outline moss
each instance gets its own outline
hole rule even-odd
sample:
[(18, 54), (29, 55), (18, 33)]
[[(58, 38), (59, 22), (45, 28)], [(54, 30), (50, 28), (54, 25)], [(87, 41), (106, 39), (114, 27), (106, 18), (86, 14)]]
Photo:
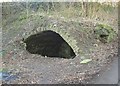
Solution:
[(100, 41), (104, 43), (108, 43), (112, 41), (114, 38), (116, 34), (116, 33), (111, 26), (104, 24), (98, 24), (96, 27), (94, 33), (95, 31), (95, 34), (96, 38), (100, 40)]

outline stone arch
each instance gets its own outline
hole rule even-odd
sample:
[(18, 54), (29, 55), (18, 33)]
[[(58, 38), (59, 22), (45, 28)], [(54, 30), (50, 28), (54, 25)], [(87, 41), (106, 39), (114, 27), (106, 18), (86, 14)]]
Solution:
[(69, 44), (57, 33), (55, 31), (49, 30), (44, 30), (46, 31), (42, 31), (36, 34), (34, 34), (25, 39), (24, 41), (26, 44), (26, 50), (32, 54), (39, 54), (43, 56), (54, 57), (70, 58), (74, 58), (76, 56), (73, 50)]

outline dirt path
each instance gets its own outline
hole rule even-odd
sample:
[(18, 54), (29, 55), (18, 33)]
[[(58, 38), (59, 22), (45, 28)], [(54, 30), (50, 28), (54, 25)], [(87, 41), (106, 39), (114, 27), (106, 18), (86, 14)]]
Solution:
[(93, 78), (93, 80), (91, 80), (91, 83), (98, 84), (118, 84), (118, 66), (119, 68), (118, 63), (118, 58), (115, 58), (111, 63), (110, 65), (106, 66), (106, 70), (102, 71)]

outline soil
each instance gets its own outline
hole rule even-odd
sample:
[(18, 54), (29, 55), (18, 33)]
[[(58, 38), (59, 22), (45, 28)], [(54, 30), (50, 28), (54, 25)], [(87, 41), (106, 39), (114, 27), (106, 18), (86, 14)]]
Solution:
[[(117, 37), (114, 41), (105, 44), (97, 41), (97, 40), (92, 37), (92, 33), (90, 31), (89, 34), (91, 35), (84, 35), (87, 34), (82, 32), (78, 32), (79, 29), (71, 30), (71, 34), (73, 34), (75, 38), (75, 39), (79, 40), (77, 45), (80, 47), (81, 47), (82, 52), (81, 54), (76, 56), (74, 59), (54, 58), (44, 57), (39, 55), (31, 54), (25, 50), (22, 44), (20, 43), (22, 38), (23, 38), (23, 34), (32, 30), (32, 23), (35, 21), (29, 20), (26, 22), (18, 29), (16, 30), (12, 28), (16, 28), (11, 24), (6, 27), (4, 27), (8, 29), (3, 29), (3, 56), (2, 60), (3, 68), (5, 68), (6, 69), (14, 75), (18, 74), (18, 78), (17, 78), (14, 80), (6, 80), (8, 81), (3, 80), (3, 83), (12, 84), (56, 84), (65, 83), (69, 84), (74, 83), (81, 83), (85, 84), (88, 83), (91, 78), (98, 73), (103, 69), (115, 58), (116, 58), (118, 46), (117, 45)], [(80, 20), (80, 23), (82, 27), (87, 29), (92, 28), (91, 30), (95, 28), (95, 23), (90, 20), (86, 21), (82, 20)], [(86, 64), (81, 64), (80, 62), (84, 59), (85, 59), (88, 58), (92, 59), (92, 61)], [(70, 27), (69, 25), (71, 25), (77, 28), (78, 26), (72, 21), (71, 21), (66, 24), (70, 24), (65, 27)], [(60, 20), (56, 20), (57, 22), (61, 22)], [(29, 27), (28, 25), (29, 23)], [(9, 26), (9, 30), (8, 28)]]

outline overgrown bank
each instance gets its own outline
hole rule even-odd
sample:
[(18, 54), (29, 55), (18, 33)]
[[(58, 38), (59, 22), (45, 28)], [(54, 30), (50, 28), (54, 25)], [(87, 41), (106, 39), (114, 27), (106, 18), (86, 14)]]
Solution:
[[(55, 12), (55, 10), (51, 9), (53, 10), (52, 12), (48, 12), (48, 7), (45, 13), (45, 11), (40, 11), (40, 9), (37, 11), (29, 9), (26, 9), (28, 5), (25, 5), (25, 10), (17, 12), (13, 15), (4, 19), (4, 15), (3, 18), (3, 51), (4, 49), (3, 58), (3, 67), (8, 69), (8, 71), (12, 71), (13, 74), (18, 74), (19, 72), (19, 79), (18, 79), (8, 82), (5, 81), (5, 83), (39, 83), (49, 83), (47, 84), (54, 83), (87, 83), (87, 79), (88, 80), (94, 75), (100, 71), (104, 67), (109, 63), (110, 63), (117, 53), (117, 36), (113, 37), (111, 42), (104, 43), (100, 41), (99, 37), (105, 35), (105, 39), (106, 41), (106, 36), (109, 37), (109, 31), (106, 30), (103, 23), (102, 22), (103, 28), (97, 31), (97, 35), (98, 35), (97, 39), (96, 39), (94, 31), (96, 28), (97, 24), (101, 24), (102, 21), (91, 19), (85, 18), (81, 16), (74, 16), (75, 11), (71, 12), (73, 8), (67, 9), (67, 8), (65, 4), (61, 3), (62, 7), (66, 7), (64, 10), (68, 10), (69, 11), (63, 11), (62, 10), (63, 14), (60, 12)], [(36, 55), (28, 53), (24, 47), (24, 45), (22, 42), (23, 37), (24, 39), (33, 34), (35, 34), (39, 32), (40, 31), (44, 31), (46, 30), (52, 30), (60, 34), (65, 40), (73, 49), (74, 51), (77, 55), (74, 59), (57, 59), (46, 57), (48, 58), (38, 55)], [(118, 18), (115, 16), (113, 17), (109, 17), (110, 20), (115, 20), (112, 22), (108, 20), (107, 25), (109, 26), (117, 33), (116, 23), (112, 23), (118, 21), (114, 19), (114, 17)], [(91, 59), (90, 63), (84, 64), (79, 63), (84, 60), (86, 59)], [(68, 8), (72, 6), (68, 2)], [(46, 6), (48, 6), (48, 3), (46, 3)], [(105, 32), (102, 35), (101, 32)], [(74, 6), (76, 4), (71, 4)], [(56, 17), (55, 13), (58, 15)], [(76, 11), (76, 13), (78, 12), (80, 11)], [(103, 21), (105, 22), (105, 18)], [(75, 3), (78, 4), (79, 6), (79, 3)], [(27, 11), (30, 10), (32, 11)], [(114, 14), (109, 14), (112, 15)]]

